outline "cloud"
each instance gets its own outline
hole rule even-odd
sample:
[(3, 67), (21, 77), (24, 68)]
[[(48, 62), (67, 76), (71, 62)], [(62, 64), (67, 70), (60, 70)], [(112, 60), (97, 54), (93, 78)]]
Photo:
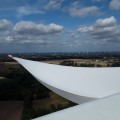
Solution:
[(9, 36), (5, 37), (5, 39), (6, 42), (10, 42), (14, 41), (14, 38), (12, 36)]
[(88, 26), (90, 27), (84, 26), (86, 27), (82, 27), (78, 29), (78, 32), (88, 32), (93, 31), (93, 26)]
[(111, 16), (111, 17), (103, 19), (99, 19), (95, 21), (97, 22), (95, 24), (91, 26), (87, 26), (81, 27), (78, 29), (78, 32), (85, 33), (88, 35), (91, 40), (95, 40), (98, 41), (98, 40), (106, 42), (116, 42), (114, 41), (120, 42), (120, 25), (118, 24), (117, 23), (117, 22), (114, 16)]
[[(62, 37), (61, 35), (65, 33), (64, 31), (65, 31), (63, 26), (55, 24), (56, 23), (52, 23), (47, 25), (43, 24), (39, 24), (35, 22), (29, 21), (21, 21), (17, 23), (13, 26), (11, 22), (7, 20), (0, 20), (0, 32), (1, 30), (0, 39), (0, 43), (1, 43), (5, 45), (9, 44), (10, 45), (25, 45), (23, 44), (28, 45), (37, 45), (44, 46), (51, 45), (49, 46), (54, 45), (56, 45), (57, 41), (59, 41)], [(10, 25), (12, 25), (11, 30), (10, 27), (9, 29)]]
[(40, 10), (37, 9), (37, 8), (26, 6), (21, 6), (23, 7), (19, 7), (17, 10), (18, 15), (16, 16), (20, 17), (33, 14), (44, 14), (44, 12)]
[(49, 0), (48, 4), (44, 6), (45, 10), (56, 9), (60, 9), (62, 4), (64, 1), (65, 0)]
[(72, 6), (69, 10), (69, 14), (74, 17), (79, 17), (92, 16), (100, 15), (100, 12), (98, 7), (94, 6), (90, 6), (86, 7), (79, 8), (73, 7), (72, 9)]
[(107, 27), (114, 26), (116, 24), (116, 20), (114, 16), (111, 16), (111, 17), (103, 19), (100, 19), (96, 20), (96, 25), (100, 27), (106, 27), (109, 26)]
[(120, 0), (112, 0), (109, 5), (110, 9), (116, 10), (120, 10)]
[(0, 31), (5, 31), (9, 29), (12, 25), (13, 24), (9, 21), (5, 19), (1, 19), (3, 20), (0, 20)]
[(38, 34), (35, 32), (38, 32), (37, 28), (35, 23), (30, 21), (21, 21), (17, 23), (16, 24), (14, 27), (14, 31), (20, 34), (24, 34), (22, 35), (27, 34), (31, 34), (29, 35)]
[(56, 24), (52, 23), (48, 25), (41, 24), (37, 24), (33, 22), (29, 21), (23, 21), (19, 22), (15, 25), (14, 30), (16, 32), (19, 34), (25, 35), (23, 34), (32, 35), (48, 35), (52, 34), (61, 33), (63, 31), (64, 27)]

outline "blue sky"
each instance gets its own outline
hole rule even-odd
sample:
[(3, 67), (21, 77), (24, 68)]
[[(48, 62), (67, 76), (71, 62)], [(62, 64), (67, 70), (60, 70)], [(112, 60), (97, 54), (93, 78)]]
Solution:
[(5, 53), (16, 52), (72, 52), (93, 51), (120, 51), (120, 0), (19, 0), (0, 0), (0, 53), (7, 52)]

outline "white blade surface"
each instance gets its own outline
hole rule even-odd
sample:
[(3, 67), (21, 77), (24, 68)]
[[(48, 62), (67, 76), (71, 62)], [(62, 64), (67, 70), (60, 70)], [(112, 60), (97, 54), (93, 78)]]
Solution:
[(16, 60), (24, 67), (40, 82), (47, 87), (53, 91), (66, 98), (70, 100), (79, 104), (85, 102), (99, 98), (105, 97), (120, 92), (120, 67), (114, 68), (97, 68), (77, 67), (72, 67), (56, 65), (49, 64), (45, 63), (22, 59), (15, 57), (9, 56)]
[(105, 98), (90, 102), (75, 106), (75, 107), (70, 108), (57, 112), (41, 117), (34, 119), (35, 120), (120, 120), (120, 94), (119, 94)]

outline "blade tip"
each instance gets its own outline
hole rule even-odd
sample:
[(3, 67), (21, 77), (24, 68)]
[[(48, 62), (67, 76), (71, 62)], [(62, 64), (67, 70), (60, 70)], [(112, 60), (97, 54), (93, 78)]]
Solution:
[(15, 57), (11, 55), (7, 55), (9, 56), (8, 57), (13, 58)]

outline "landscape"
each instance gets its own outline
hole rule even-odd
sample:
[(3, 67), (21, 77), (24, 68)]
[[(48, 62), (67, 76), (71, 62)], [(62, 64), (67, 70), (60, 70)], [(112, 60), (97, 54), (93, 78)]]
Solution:
[[(39, 117), (47, 114), (67, 108), (76, 105), (76, 104), (69, 101), (59, 96), (48, 89), (41, 84), (32, 76), (19, 64), (15, 61), (11, 59), (6, 55), (8, 54), (1, 54), (0, 57), (0, 109), (0, 120), (29, 120), (33, 118)], [(13, 56), (16, 56), (22, 58), (43, 62), (51, 64), (55, 64), (62, 65), (78, 67), (120, 67), (120, 53), (118, 52), (106, 52), (108, 53), (100, 52), (94, 52), (96, 53), (90, 52), (85, 52), (81, 53), (50, 53), (42, 54), (38, 53), (34, 54), (33, 53), (13, 54)]]
[[(120, 62), (120, 0), (0, 0), (0, 120), (30, 120), (35, 118), (40, 117), (39, 120), (44, 119), (42, 116), (61, 110), (68, 108), (71, 113), (71, 106), (76, 106), (78, 102), (74, 103), (68, 100), (72, 99), (67, 100), (69, 95), (67, 94), (65, 98), (62, 97), (56, 94), (44, 86), (45, 79), (44, 78), (41, 85), (41, 78), (37, 81), (33, 76), (38, 75), (38, 76), (43, 78), (47, 76), (47, 80), (46, 85), (50, 80), (48, 79), (54, 80), (49, 85), (53, 84), (56, 89), (60, 88), (62, 92), (63, 85), (67, 84), (72, 79), (77, 80), (77, 82), (73, 81), (69, 86), (64, 86), (65, 90), (69, 88), (69, 93), (73, 94), (71, 86), (74, 87), (76, 97), (79, 93), (79, 96), (88, 97), (97, 99), (102, 96), (104, 98), (103, 94), (107, 91), (107, 95), (113, 95), (113, 93), (120, 92), (119, 72)], [(55, 71), (52, 66), (47, 73), (48, 66), (41, 70), (36, 67), (31, 65), (30, 73), (20, 64), (16, 61), (7, 56), (9, 55), (16, 56), (16, 57), (51, 64), (55, 64), (63, 66), (73, 66), (71, 67), (59, 67), (62, 68), (72, 68), (71, 73), (65, 71), (69, 71), (69, 69), (59, 69), (62, 71), (58, 71), (55, 66)], [(98, 75), (96, 69), (92, 72), (82, 68), (79, 73), (78, 67), (82, 67), (103, 68), (109, 68), (104, 70), (109, 74), (104, 74), (104, 71), (99, 71), (98, 69)], [(78, 116), (77, 120), (81, 120), (82, 112), (78, 112), (76, 116)], [(63, 120), (69, 120), (70, 115), (72, 116), (70, 119), (76, 114), (65, 114), (68, 118)], [(86, 90), (86, 88), (89, 88), (90, 84), (88, 84), (90, 78), (94, 80), (91, 84), (91, 88)], [(84, 74), (84, 80), (79, 83), (83, 74)], [(112, 71), (111, 72), (111, 68), (112, 67), (116, 67), (118, 68)], [(80, 98), (80, 101), (86, 102), (86, 100)], [(97, 90), (101, 93), (99, 93), (98, 95), (96, 88), (102, 88)], [(78, 99), (75, 97), (70, 97), (77, 101)], [(61, 73), (59, 78), (56, 73)], [(112, 81), (111, 86), (109, 83), (110, 79)], [(111, 120), (113, 116), (109, 113)], [(83, 81), (87, 84), (83, 85)], [(44, 71), (44, 74), (39, 74)], [(86, 83), (85, 78), (88, 78)], [(31, 75), (32, 72), (36, 73)], [(86, 117), (88, 114), (83, 115)], [(113, 88), (116, 88), (114, 92)], [(75, 69), (72, 67), (77, 67)], [(86, 71), (84, 73), (83, 69)], [(65, 76), (63, 80), (63, 75)], [(100, 75), (99, 79), (95, 79), (99, 77)], [(64, 83), (62, 85), (59, 83)], [(75, 83), (77, 85), (72, 85)], [(52, 73), (52, 75), (48, 73)], [(67, 75), (71, 74), (71, 76)], [(67, 82), (63, 82), (69, 80)], [(108, 89), (110, 85), (110, 89)], [(113, 100), (112, 98), (109, 100)], [(107, 106), (108, 108), (111, 106)], [(61, 113), (57, 116), (61, 115)], [(64, 114), (67, 112), (63, 112)], [(48, 65), (53, 66), (55, 65)]]

